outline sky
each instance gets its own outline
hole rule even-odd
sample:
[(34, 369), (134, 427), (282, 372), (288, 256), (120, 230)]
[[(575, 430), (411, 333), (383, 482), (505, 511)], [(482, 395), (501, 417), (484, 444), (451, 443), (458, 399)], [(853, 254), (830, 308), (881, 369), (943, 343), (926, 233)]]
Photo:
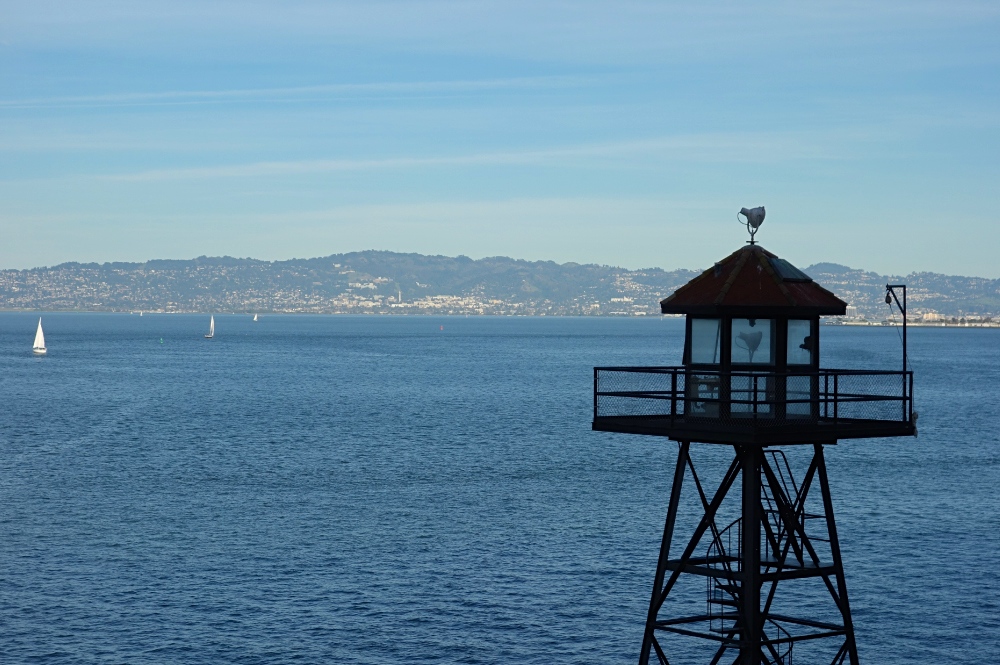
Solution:
[(225, 255), (274, 260), (374, 249), (474, 257), (496, 256), (624, 266), (702, 269), (739, 248), (748, 236), (735, 217), (740, 208), (766, 205), (767, 217), (757, 237), (764, 247), (802, 267), (824, 260), (895, 275), (923, 271), (1000, 278), (997, 200), (1000, 168), (1000, 2), (667, 2), (425, 1), (289, 2), (0, 0), (0, 268)]

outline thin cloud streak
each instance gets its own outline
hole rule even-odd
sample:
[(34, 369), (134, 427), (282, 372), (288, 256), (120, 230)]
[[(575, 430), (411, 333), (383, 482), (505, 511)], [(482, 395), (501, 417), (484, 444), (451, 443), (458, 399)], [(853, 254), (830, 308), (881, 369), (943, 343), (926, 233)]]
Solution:
[(56, 97), (0, 101), (0, 108), (21, 109), (52, 108), (79, 108), (227, 103), (254, 100), (280, 100), (301, 101), (303, 95), (342, 97), (372, 97), (382, 95), (408, 95), (412, 96), (455, 93), (471, 93), (489, 91), (561, 88), (580, 86), (592, 81), (594, 77), (545, 76), (473, 80), (359, 83), (267, 88), (195, 91), (173, 91)]
[[(179, 224), (202, 224), (213, 221), (233, 221), (245, 226), (260, 225), (261, 229), (273, 229), (273, 223), (325, 224), (331, 221), (378, 221), (405, 223), (434, 218), (444, 225), (467, 220), (470, 214), (510, 215), (514, 219), (506, 219), (506, 224), (516, 224), (525, 213), (539, 214), (555, 211), (578, 218), (582, 212), (588, 217), (597, 217), (622, 210), (655, 212), (660, 215), (664, 211), (729, 211), (728, 207), (716, 201), (684, 200), (667, 197), (528, 197), (348, 204), (312, 209), (292, 209), (275, 212), (219, 212), (144, 214), (141, 219), (147, 224), (160, 224), (172, 228)], [(137, 217), (131, 213), (93, 213), (21, 214), (0, 212), (0, 224), (18, 225), (55, 223), (90, 224), (106, 222), (135, 221)], [(530, 226), (535, 221), (523, 221)]]
[(151, 181), (196, 178), (231, 178), (381, 169), (401, 169), (418, 167), (475, 165), (486, 166), (545, 164), (568, 158), (608, 158), (646, 153), (654, 156), (680, 158), (689, 160), (752, 163), (807, 159), (839, 159), (845, 156), (842, 143), (843, 139), (819, 141), (808, 134), (709, 134), (580, 145), (538, 150), (485, 152), (467, 155), (420, 157), (394, 157), (375, 159), (344, 159), (281, 161), (268, 161), (233, 165), (152, 170), (129, 174), (101, 175), (93, 177), (103, 180), (132, 181)]

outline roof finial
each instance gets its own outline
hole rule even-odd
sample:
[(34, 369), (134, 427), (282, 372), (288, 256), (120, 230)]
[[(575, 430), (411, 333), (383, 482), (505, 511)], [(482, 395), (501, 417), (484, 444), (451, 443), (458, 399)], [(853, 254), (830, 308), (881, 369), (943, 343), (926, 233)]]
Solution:
[[(749, 209), (745, 207), (738, 213), (737, 218), (741, 224), (745, 224), (750, 235), (749, 245), (755, 245), (754, 235), (764, 221), (765, 213), (765, 209), (763, 205), (755, 208)], [(738, 217), (742, 215), (746, 218), (745, 222)]]

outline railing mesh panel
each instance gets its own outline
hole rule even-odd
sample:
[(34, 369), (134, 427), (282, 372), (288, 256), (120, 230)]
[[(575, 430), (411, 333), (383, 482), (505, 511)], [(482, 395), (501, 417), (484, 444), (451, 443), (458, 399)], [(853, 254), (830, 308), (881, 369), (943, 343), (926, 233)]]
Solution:
[(653, 371), (598, 370), (598, 413), (602, 416), (668, 416), (672, 413), (684, 413), (683, 397), (686, 389), (686, 375), (682, 373)]
[(882, 371), (826, 370), (805, 373), (751, 372), (724, 372), (676, 367), (672, 368), (595, 368), (596, 390), (595, 417), (673, 417), (686, 416), (737, 426), (753, 421), (754, 427), (768, 427), (812, 420), (879, 421), (905, 422), (909, 421), (911, 373)]

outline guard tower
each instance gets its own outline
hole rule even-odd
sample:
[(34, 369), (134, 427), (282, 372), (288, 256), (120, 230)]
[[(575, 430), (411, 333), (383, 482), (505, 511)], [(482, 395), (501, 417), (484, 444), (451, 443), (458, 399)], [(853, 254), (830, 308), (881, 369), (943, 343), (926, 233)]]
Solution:
[[(843, 439), (915, 435), (912, 393), (913, 375), (905, 366), (902, 371), (823, 369), (820, 362), (820, 316), (845, 314), (846, 304), (789, 263), (755, 244), (752, 230), (750, 243), (710, 268), (661, 302), (662, 313), (686, 315), (686, 329), (682, 365), (674, 367), (599, 367), (594, 370), (594, 430), (669, 437), (680, 444), (639, 662), (646, 665), (652, 653), (661, 665), (671, 663), (672, 643), (688, 654), (706, 653), (705, 663), (791, 665), (796, 645), (810, 640), (798, 650), (821, 647), (832, 664), (859, 663), (823, 449)], [(731, 460), (716, 489), (709, 487), (695, 469), (692, 443), (722, 445), (732, 450)], [(679, 538), (675, 530), (679, 512), (694, 508), (694, 531)], [(789, 592), (798, 613), (784, 613), (780, 602)], [(694, 607), (690, 590), (700, 580), (705, 590)], [(682, 502), (682, 486), (688, 477), (693, 485)], [(796, 479), (789, 457), (800, 461)], [(688, 591), (678, 595), (679, 581), (686, 581)]]

